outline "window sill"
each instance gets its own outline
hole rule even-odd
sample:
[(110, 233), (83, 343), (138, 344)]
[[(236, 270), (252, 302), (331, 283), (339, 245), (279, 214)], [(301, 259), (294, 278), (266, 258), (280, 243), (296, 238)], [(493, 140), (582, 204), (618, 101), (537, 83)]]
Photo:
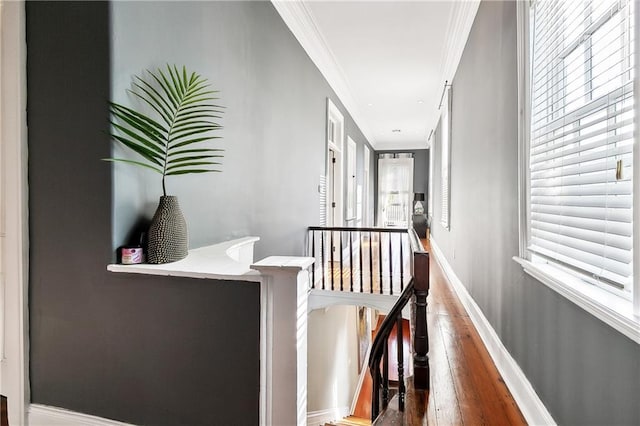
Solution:
[(594, 316), (634, 341), (640, 344), (640, 318), (634, 315), (632, 302), (598, 287), (586, 284), (568, 274), (556, 270), (546, 265), (539, 265), (518, 257), (512, 258), (523, 267), (524, 271)]

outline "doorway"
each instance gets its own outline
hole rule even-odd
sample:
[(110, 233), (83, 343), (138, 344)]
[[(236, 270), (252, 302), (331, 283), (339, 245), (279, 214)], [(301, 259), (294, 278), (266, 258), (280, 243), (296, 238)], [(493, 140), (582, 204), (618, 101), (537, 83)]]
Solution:
[(327, 173), (326, 179), (327, 187), (326, 195), (327, 221), (327, 226), (334, 227), (338, 227), (343, 226), (343, 165), (342, 156), (344, 136), (344, 117), (330, 99), (327, 99), (327, 163), (326, 167)]
[(366, 228), (372, 226), (372, 217), (370, 205), (370, 198), (371, 200), (370, 191), (370, 150), (365, 144), (364, 149), (364, 165), (363, 198), (363, 224)]
[(329, 148), (329, 158), (327, 182), (327, 208), (328, 210), (327, 215), (328, 221), (327, 223), (330, 227), (342, 225), (342, 218), (340, 212), (342, 211), (341, 194), (341, 172), (340, 155), (335, 149)]

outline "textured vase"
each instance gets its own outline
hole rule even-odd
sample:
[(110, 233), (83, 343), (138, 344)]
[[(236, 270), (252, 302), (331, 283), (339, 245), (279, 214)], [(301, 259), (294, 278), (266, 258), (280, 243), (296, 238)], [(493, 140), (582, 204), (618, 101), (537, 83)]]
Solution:
[(181, 210), (176, 196), (161, 196), (158, 207), (154, 215), (149, 229), (148, 236), (147, 259), (148, 263), (159, 264), (173, 262), (180, 260), (186, 257), (188, 252), (188, 231), (186, 222)]

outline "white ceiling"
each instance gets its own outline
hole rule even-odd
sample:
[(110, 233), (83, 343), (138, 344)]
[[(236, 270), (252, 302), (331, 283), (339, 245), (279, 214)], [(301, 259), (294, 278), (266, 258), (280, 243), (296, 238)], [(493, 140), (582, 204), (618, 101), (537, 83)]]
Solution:
[(445, 80), (452, 77), (458, 62), (472, 22), (479, 1), (328, 1), (304, 0), (300, 1), (274, 1), (274, 5), (303, 47), (330, 83), (365, 135), (376, 149), (399, 149), (426, 148), (428, 136), (437, 123), (440, 113), (438, 108)]

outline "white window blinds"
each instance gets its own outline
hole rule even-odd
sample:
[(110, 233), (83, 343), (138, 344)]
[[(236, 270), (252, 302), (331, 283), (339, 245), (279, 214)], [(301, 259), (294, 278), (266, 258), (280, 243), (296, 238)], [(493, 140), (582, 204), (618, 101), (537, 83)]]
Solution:
[(630, 290), (632, 279), (632, 159), (634, 116), (633, 96), (634, 62), (633, 0), (610, 1), (604, 0), (585, 1), (568, 0), (564, 1), (535, 1), (532, 6), (531, 93), (530, 184), (530, 251), (550, 261), (585, 274), (588, 278)]

